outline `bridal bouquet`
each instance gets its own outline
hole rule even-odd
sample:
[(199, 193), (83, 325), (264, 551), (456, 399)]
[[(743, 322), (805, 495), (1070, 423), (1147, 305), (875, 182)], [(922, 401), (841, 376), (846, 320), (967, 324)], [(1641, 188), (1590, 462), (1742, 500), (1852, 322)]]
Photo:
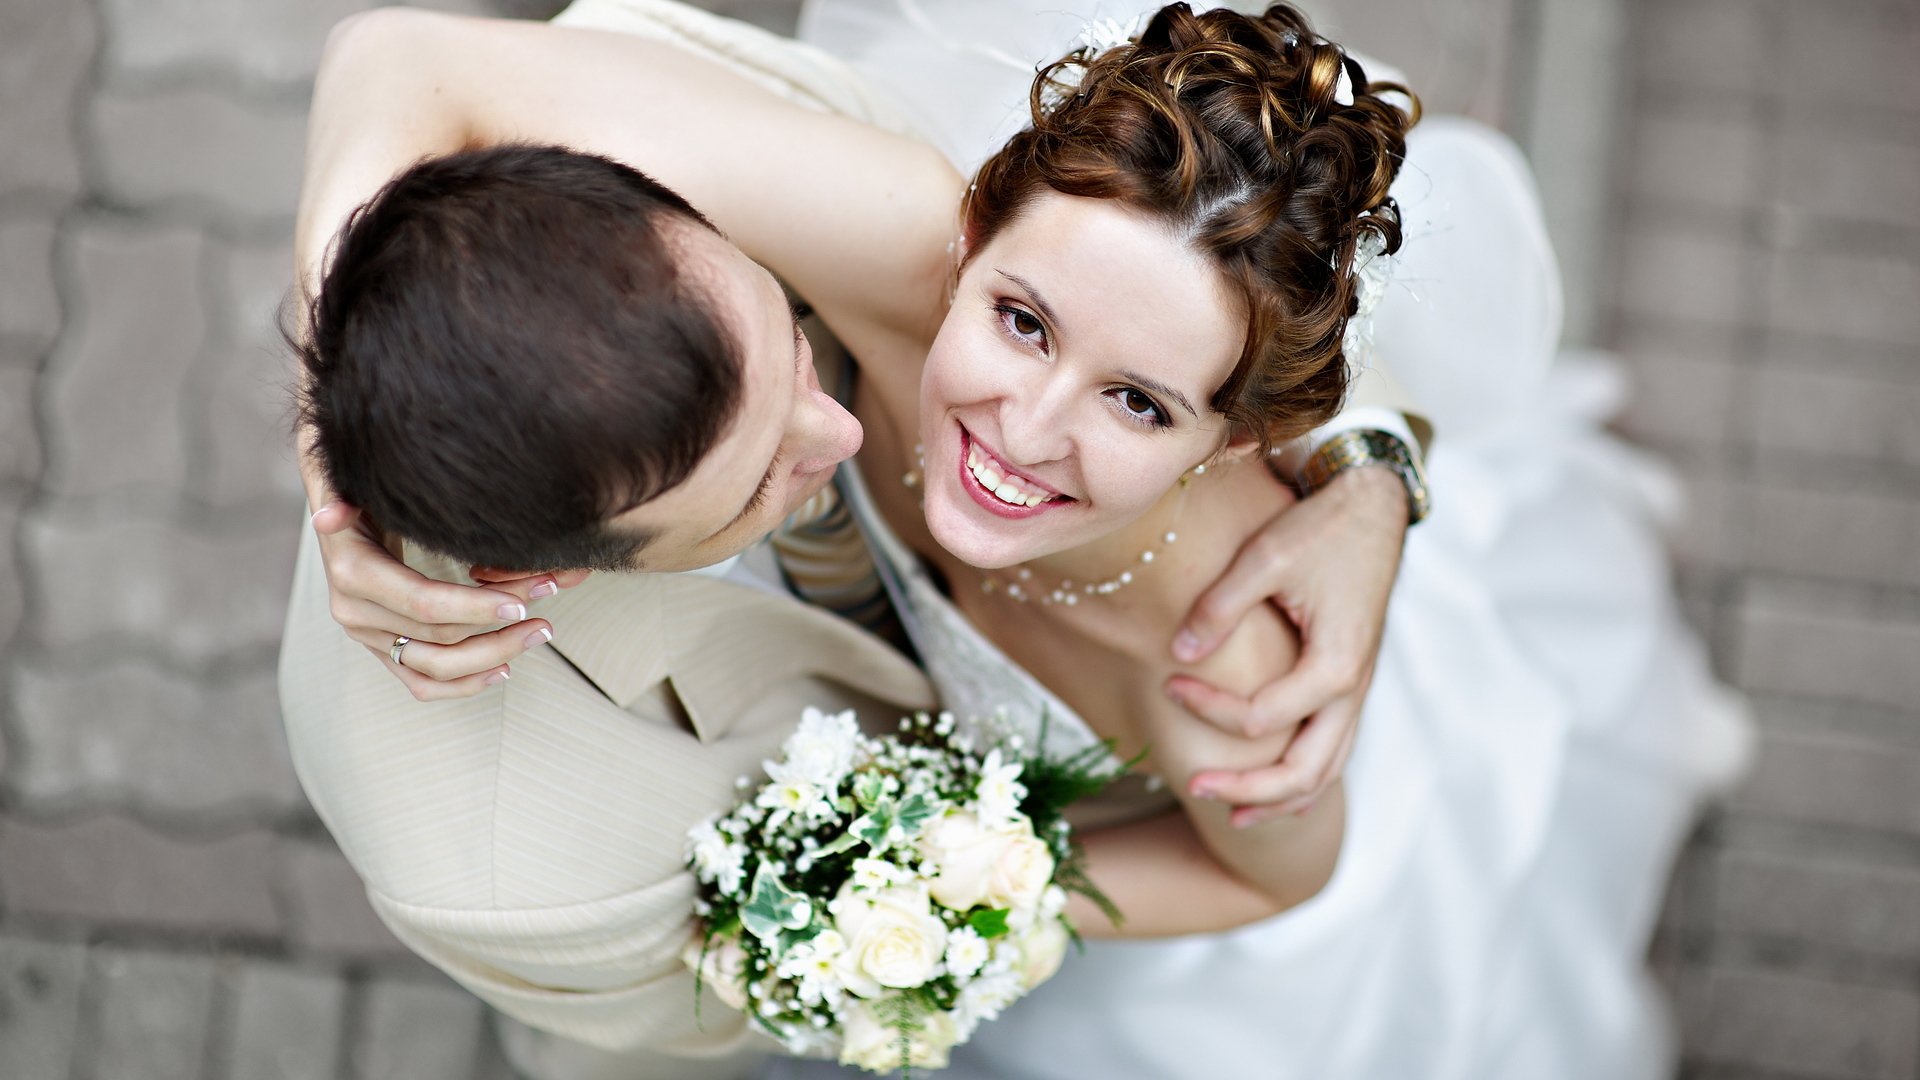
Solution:
[(708, 932), (688, 948), (686, 961), (723, 1002), (744, 1012), (796, 1054), (836, 1054), (841, 1063), (876, 1072), (947, 1065), (949, 1049), (1058, 970), (1073, 931), (1062, 914), (1068, 889), (1083, 892), (1114, 914), (1081, 873), (1063, 810), (1069, 802), (1102, 789), (1114, 777), (1101, 746), (1062, 761), (1023, 755), (1020, 738), (1006, 735), (979, 747), (947, 714), (903, 719), (899, 733), (877, 738), (862, 735), (850, 711), (832, 716), (809, 708), (778, 760), (765, 763), (769, 781), (746, 802), (697, 826), (688, 837), (688, 861), (701, 887), (696, 909)]

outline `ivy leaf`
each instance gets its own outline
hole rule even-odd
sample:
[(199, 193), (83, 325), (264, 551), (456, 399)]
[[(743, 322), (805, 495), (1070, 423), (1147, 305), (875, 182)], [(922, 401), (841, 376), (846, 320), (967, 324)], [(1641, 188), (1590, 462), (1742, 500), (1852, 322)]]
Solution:
[(916, 834), (921, 827), (935, 812), (937, 806), (921, 793), (914, 793), (897, 808), (898, 825), (909, 836)]
[(765, 942), (776, 945), (782, 930), (799, 930), (808, 926), (812, 918), (812, 904), (808, 898), (787, 888), (762, 864), (756, 872), (748, 901), (740, 910), (740, 917), (748, 932)]
[(852, 824), (849, 831), (869, 845), (877, 855), (886, 849), (888, 835), (896, 823), (896, 806), (889, 801), (876, 806)]
[(855, 797), (862, 806), (872, 807), (879, 803), (884, 793), (884, 777), (876, 771), (867, 771), (858, 774), (855, 778), (853, 788)]
[(977, 908), (968, 915), (967, 924), (984, 938), (991, 939), (1005, 935), (1009, 929), (1008, 921), (1010, 913), (1009, 909), (993, 909)]
[[(814, 856), (816, 860), (851, 850), (861, 842), (861, 837), (850, 831), (827, 844), (822, 846), (814, 851)], [(856, 821), (852, 827), (860, 826), (860, 821)]]

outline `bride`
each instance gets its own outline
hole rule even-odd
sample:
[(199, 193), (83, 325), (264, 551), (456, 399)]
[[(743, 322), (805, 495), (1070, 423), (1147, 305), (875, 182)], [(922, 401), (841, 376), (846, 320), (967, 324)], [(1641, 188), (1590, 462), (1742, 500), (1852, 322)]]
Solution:
[[(1051, 72), (1032, 121), (967, 183), (906, 171), (963, 208), (949, 289), (848, 295), (830, 279), (791, 279), (832, 323), (888, 312), (891, 335), (847, 335), (861, 366), (851, 399), (868, 437), (847, 488), (929, 671), (958, 712), (1002, 706), (1069, 745), (1113, 738), (1123, 755), (1146, 748), (1152, 778), (1107, 807), (1094, 874), (1127, 914), (1126, 940), (1094, 942), (1040, 990), (955, 1052), (953, 1076), (1652, 1077), (1664, 1071), (1672, 1046), (1640, 959), (1666, 868), (1701, 792), (1735, 767), (1739, 726), (1672, 612), (1635, 465), (1592, 427), (1592, 389), (1568, 372), (1521, 384), (1510, 407), (1437, 447), (1430, 464), (1440, 508), (1411, 534), (1374, 685), (1344, 780), (1303, 813), (1240, 830), (1191, 778), (1198, 767), (1271, 758), (1278, 749), (1200, 727), (1158, 691), (1171, 669), (1161, 643), (1246, 537), (1293, 498), (1266, 466), (1265, 451), (1332, 415), (1346, 380), (1343, 352), (1365, 252), (1398, 248), (1402, 229), (1388, 197), (1410, 118), (1406, 103), (1281, 5), (1256, 18), (1175, 6), (1159, 12), (1136, 39)], [(714, 139), (751, 141), (779, 112), (689, 60), (638, 69), (607, 93), (675, 90)], [(1229, 691), (1248, 692), (1291, 662), (1294, 629), (1264, 608), (1193, 673)], [(757, 209), (720, 219), (751, 250), (753, 228), (781, 215), (782, 190), (757, 171), (688, 167), (676, 182), (696, 205)], [(885, 144), (848, 140), (834, 169), (892, 169)], [(562, 20), (617, 29), (636, 4), (587, 3)], [(900, 230), (901, 243), (934, 242), (939, 221)], [(566, 49), (569, 39), (528, 38), (523, 47)], [(776, 1075), (811, 1076), (813, 1064), (786, 1062)], [(831, 184), (803, 171), (780, 184)], [(708, 58), (749, 64), (735, 49)]]

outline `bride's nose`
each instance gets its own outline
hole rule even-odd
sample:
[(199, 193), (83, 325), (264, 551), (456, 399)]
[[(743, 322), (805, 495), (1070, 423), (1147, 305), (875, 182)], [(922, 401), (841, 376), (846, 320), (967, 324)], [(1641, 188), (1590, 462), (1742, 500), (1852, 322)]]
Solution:
[(1015, 466), (1030, 466), (1065, 458), (1071, 445), (1073, 398), (1068, 389), (1049, 381), (1032, 386), (1026, 394), (1010, 394), (1002, 399), (1000, 411), (1000, 441), (1002, 450)]

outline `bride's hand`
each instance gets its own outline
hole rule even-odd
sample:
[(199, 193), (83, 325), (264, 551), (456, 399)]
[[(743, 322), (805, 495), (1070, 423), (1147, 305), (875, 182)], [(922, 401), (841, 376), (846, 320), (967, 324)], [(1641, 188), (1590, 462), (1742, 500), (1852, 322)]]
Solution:
[(1406, 491), (1398, 477), (1383, 467), (1352, 469), (1279, 516), (1245, 544), (1225, 574), (1198, 600), (1174, 643), (1175, 658), (1188, 664), (1213, 652), (1255, 605), (1271, 602), (1296, 625), (1302, 637), (1302, 658), (1292, 670), (1246, 699), (1187, 676), (1173, 676), (1165, 689), (1177, 702), (1224, 730), (1253, 737), (1297, 727), (1278, 763), (1246, 772), (1201, 772), (1190, 780), (1190, 791), (1236, 805), (1232, 823), (1242, 827), (1308, 808), (1343, 771), (1372, 676), (1407, 525)]
[[(310, 506), (319, 507), (311, 517), (328, 581), (331, 614), (353, 640), (368, 648), (420, 701), (469, 697), (508, 678), (508, 662), (551, 637), (551, 623), (527, 617), (527, 604), (585, 579), (585, 572), (506, 577), (478, 568), (473, 575), (488, 582), (484, 588), (431, 580), (405, 565), (397, 556), (399, 543), (386, 537), (362, 511), (335, 496), (311, 455), (302, 454), (302, 472)], [(389, 657), (398, 636), (414, 639), (404, 648), (400, 665)], [(504, 621), (504, 628), (486, 630)]]

